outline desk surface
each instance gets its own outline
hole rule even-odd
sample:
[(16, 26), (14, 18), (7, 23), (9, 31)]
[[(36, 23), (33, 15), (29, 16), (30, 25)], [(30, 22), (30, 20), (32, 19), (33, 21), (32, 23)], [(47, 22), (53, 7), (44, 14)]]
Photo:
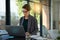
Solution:
[(0, 40), (35, 40), (36, 39), (28, 38), (23, 37), (19, 37), (13, 36), (15, 37), (11, 37), (9, 38), (8, 36), (8, 39), (3, 38), (3, 39), (0, 37)]
[(31, 39), (33, 38), (28, 39), (24, 38), (11, 38), (6, 40), (37, 40), (35, 39)]
[(34, 34), (32, 38), (31, 36), (27, 38), (24, 36), (23, 37), (21, 36), (17, 37), (19, 36), (14, 36), (4, 35), (0, 35), (0, 40), (34, 40), (36, 39), (31, 39), (36, 36), (37, 38), (36, 34), (34, 37)]
[(25, 37), (21, 37), (17, 38), (11, 38), (5, 40), (25, 40)]

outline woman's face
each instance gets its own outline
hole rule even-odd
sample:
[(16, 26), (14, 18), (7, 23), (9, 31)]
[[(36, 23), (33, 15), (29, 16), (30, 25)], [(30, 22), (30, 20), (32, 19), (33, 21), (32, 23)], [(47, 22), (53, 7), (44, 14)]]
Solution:
[(28, 17), (29, 15), (29, 11), (28, 11), (25, 9), (23, 9), (23, 12), (24, 16)]

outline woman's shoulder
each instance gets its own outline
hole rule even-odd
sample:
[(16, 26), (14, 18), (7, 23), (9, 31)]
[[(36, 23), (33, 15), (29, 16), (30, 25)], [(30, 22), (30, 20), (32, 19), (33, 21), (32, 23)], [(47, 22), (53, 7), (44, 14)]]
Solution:
[(21, 17), (20, 20), (21, 20), (25, 17)]
[(36, 20), (36, 18), (35, 17), (30, 15), (30, 18), (34, 20)]

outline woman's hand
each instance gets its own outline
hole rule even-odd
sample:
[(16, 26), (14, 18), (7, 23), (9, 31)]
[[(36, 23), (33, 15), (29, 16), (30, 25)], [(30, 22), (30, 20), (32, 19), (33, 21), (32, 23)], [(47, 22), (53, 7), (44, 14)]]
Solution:
[(30, 33), (28, 32), (25, 33), (26, 37), (26, 38), (30, 38)]
[(31, 34), (28, 32), (26, 32), (25, 35), (28, 36)]

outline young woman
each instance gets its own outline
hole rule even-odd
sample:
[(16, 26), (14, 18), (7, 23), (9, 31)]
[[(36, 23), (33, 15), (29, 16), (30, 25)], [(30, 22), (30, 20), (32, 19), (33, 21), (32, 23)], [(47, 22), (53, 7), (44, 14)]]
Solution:
[(37, 33), (38, 29), (37, 21), (36, 18), (30, 15), (30, 6), (27, 4), (26, 4), (22, 7), (23, 11), (22, 9), (24, 15), (25, 16), (21, 17), (20, 21), (20, 25), (23, 25), (25, 31), (25, 35), (35, 35)]

